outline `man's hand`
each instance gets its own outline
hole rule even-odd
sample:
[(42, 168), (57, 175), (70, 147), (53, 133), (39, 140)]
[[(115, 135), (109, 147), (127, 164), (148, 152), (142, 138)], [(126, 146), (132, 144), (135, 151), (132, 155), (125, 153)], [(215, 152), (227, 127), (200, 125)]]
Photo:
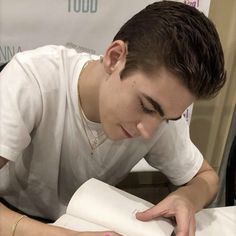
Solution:
[(194, 215), (195, 215), (194, 209), (192, 203), (187, 199), (181, 196), (176, 193), (173, 193), (163, 200), (160, 203), (153, 207), (143, 212), (140, 212), (136, 214), (137, 219), (141, 220), (142, 221), (148, 221), (161, 216), (164, 217), (172, 219), (174, 224), (176, 224), (176, 228), (175, 230), (176, 236), (194, 236), (195, 234), (195, 228), (196, 228)]
[(169, 217), (175, 220), (176, 226), (176, 236), (194, 236), (195, 234), (196, 223), (195, 222), (195, 213), (200, 210), (205, 206), (212, 200), (216, 193), (218, 188), (218, 177), (216, 173), (205, 160), (203, 164), (198, 172), (186, 185), (181, 187), (172, 193), (163, 200), (158, 204), (150, 209), (136, 214), (137, 219), (144, 221), (147, 221), (161, 216), (165, 217)]

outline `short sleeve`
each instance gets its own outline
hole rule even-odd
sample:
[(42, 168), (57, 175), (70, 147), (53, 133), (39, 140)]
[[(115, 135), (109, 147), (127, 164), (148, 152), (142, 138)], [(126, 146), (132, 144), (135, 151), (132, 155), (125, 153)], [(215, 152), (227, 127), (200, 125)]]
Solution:
[(170, 121), (166, 125), (161, 134), (158, 138), (145, 158), (150, 165), (158, 169), (167, 176), (172, 183), (176, 185), (182, 185), (188, 182), (196, 175), (198, 171), (201, 167), (203, 162), (203, 157), (200, 152), (192, 142), (189, 135), (189, 127), (185, 119), (183, 117), (177, 121)]
[(13, 161), (16, 159), (29, 144), (31, 140), (31, 133), (32, 131), (40, 120), (42, 111), (42, 102), (40, 96), (39, 86), (35, 80), (29, 66), (25, 66), (23, 62), (19, 62), (16, 55), (6, 66), (0, 74), (0, 156)]

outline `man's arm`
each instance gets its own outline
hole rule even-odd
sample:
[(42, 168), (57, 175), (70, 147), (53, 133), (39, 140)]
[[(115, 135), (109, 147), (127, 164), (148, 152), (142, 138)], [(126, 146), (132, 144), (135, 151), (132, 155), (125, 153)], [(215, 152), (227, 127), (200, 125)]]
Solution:
[(152, 208), (144, 212), (137, 213), (136, 217), (140, 220), (147, 221), (160, 216), (168, 217), (173, 218), (174, 216), (177, 225), (176, 228), (176, 236), (191, 236), (195, 235), (195, 227), (196, 229), (194, 214), (208, 204), (212, 200), (216, 193), (218, 189), (218, 177), (216, 173), (205, 160), (202, 165), (195, 177), (184, 186), (180, 187), (175, 191), (170, 194), (162, 201)]
[[(28, 217), (25, 217), (21, 219), (17, 225), (16, 230), (14, 235), (17, 236), (73, 236), (102, 236), (106, 235), (113, 236), (120, 236), (120, 235), (113, 232), (78, 232), (59, 227), (46, 224), (40, 222), (32, 219)], [(12, 228), (15, 223), (20, 219), (21, 215), (9, 209), (0, 202), (0, 235), (7, 236), (11, 236), (13, 235)], [(8, 161), (8, 160), (0, 156), (0, 170)]]
[(200, 210), (205, 206), (210, 203), (216, 194), (218, 189), (218, 183), (219, 179), (217, 174), (209, 164), (204, 160), (202, 166), (194, 178), (184, 186), (179, 189), (175, 192), (181, 196), (186, 197), (193, 204), (195, 212), (199, 211)]

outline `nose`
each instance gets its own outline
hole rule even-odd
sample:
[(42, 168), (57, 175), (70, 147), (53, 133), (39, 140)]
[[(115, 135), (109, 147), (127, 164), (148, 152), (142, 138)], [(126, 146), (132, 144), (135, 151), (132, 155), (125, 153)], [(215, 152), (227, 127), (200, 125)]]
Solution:
[(137, 128), (142, 136), (143, 138), (148, 139), (152, 137), (155, 131), (160, 124), (162, 120), (161, 120), (156, 117), (152, 117), (154, 116), (147, 115), (146, 117), (142, 117), (144, 118), (137, 124)]

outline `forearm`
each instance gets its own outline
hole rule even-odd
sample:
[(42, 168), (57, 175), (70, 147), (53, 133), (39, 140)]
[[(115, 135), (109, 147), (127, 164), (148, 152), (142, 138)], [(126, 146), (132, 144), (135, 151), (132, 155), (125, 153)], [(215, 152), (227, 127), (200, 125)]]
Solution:
[[(15, 236), (40, 236), (57, 235), (55, 236), (76, 235), (71, 230), (71, 232), (65, 229), (48, 225), (29, 218), (27, 217), (28, 218), (23, 218), (17, 225), (16, 231), (15, 232)], [(12, 236), (12, 227), (17, 221), (21, 216), (21, 215), (11, 210), (6, 207), (1, 203), (0, 204), (0, 235), (7, 236)]]
[(191, 202), (194, 208), (195, 213), (196, 212), (200, 210), (205, 206), (210, 203), (216, 194), (218, 189), (218, 177), (214, 170), (213, 169), (209, 169), (204, 171), (200, 173), (195, 177), (186, 185), (177, 189), (178, 190), (172, 193), (179, 196), (180, 196), (184, 198), (188, 198), (186, 199)]

